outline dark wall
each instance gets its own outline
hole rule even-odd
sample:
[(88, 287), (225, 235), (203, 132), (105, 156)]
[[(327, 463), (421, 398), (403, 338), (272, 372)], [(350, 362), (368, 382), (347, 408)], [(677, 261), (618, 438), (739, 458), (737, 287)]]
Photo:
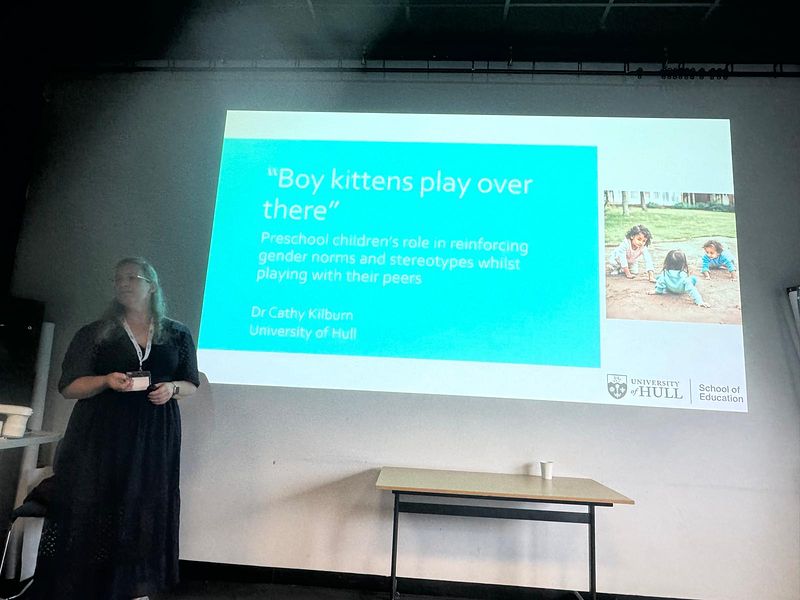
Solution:
[(37, 65), (23, 65), (12, 67), (7, 87), (6, 99), (8, 103), (4, 117), (5, 158), (0, 162), (0, 175), (4, 184), (4, 195), (2, 213), (0, 220), (0, 299), (9, 294), (17, 243), (24, 216), (28, 186), (33, 169), (35, 148), (37, 144), (42, 105), (42, 68)]

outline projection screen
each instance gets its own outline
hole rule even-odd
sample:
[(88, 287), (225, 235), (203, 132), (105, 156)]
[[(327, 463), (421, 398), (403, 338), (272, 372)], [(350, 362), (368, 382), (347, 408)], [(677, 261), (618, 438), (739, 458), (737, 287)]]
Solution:
[(198, 346), (200, 368), (216, 383), (552, 400), (733, 411), (747, 411), (730, 133), (728, 120), (228, 111), (226, 123)]

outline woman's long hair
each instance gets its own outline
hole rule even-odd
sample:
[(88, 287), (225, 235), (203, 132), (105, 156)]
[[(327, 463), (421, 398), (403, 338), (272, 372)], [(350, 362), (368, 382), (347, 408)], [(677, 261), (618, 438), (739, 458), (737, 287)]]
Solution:
[[(138, 266), (142, 272), (142, 276), (146, 278), (154, 288), (150, 298), (150, 304), (149, 308), (154, 328), (153, 341), (161, 341), (164, 333), (164, 321), (166, 317), (166, 305), (156, 269), (143, 257), (127, 257), (119, 261), (115, 267), (115, 272), (124, 266), (130, 264)], [(103, 319), (107, 324), (101, 337), (106, 337), (114, 326), (120, 322), (125, 313), (125, 309), (115, 297), (103, 315)]]

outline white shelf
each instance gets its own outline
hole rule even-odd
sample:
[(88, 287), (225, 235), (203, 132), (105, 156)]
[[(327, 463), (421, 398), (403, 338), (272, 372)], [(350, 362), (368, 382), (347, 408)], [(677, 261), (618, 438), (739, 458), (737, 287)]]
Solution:
[(7, 438), (0, 436), (0, 450), (37, 445), (55, 442), (59, 440), (63, 437), (63, 433), (46, 431), (27, 431), (22, 438)]

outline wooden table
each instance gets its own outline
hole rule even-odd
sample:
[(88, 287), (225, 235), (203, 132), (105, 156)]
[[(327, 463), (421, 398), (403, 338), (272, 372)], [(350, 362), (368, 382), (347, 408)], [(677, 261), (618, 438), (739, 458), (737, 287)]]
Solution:
[[(548, 480), (535, 476), (391, 467), (383, 467), (376, 483), (378, 489), (392, 491), (394, 495), (394, 515), (391, 570), (392, 600), (397, 597), (397, 580), (396, 571), (399, 516), (401, 512), (409, 513), (579, 523), (587, 524), (589, 533), (589, 574), (591, 599), (596, 600), (595, 511), (595, 507), (619, 504), (634, 504), (633, 500), (591, 479), (564, 477), (558, 477)], [(485, 500), (587, 506), (586, 512), (496, 507), (477, 502), (457, 503), (437, 501), (443, 498), (458, 498), (481, 501)], [(424, 502), (400, 501), (402, 496), (420, 496), (429, 498)], [(573, 594), (582, 599), (579, 592)]]

